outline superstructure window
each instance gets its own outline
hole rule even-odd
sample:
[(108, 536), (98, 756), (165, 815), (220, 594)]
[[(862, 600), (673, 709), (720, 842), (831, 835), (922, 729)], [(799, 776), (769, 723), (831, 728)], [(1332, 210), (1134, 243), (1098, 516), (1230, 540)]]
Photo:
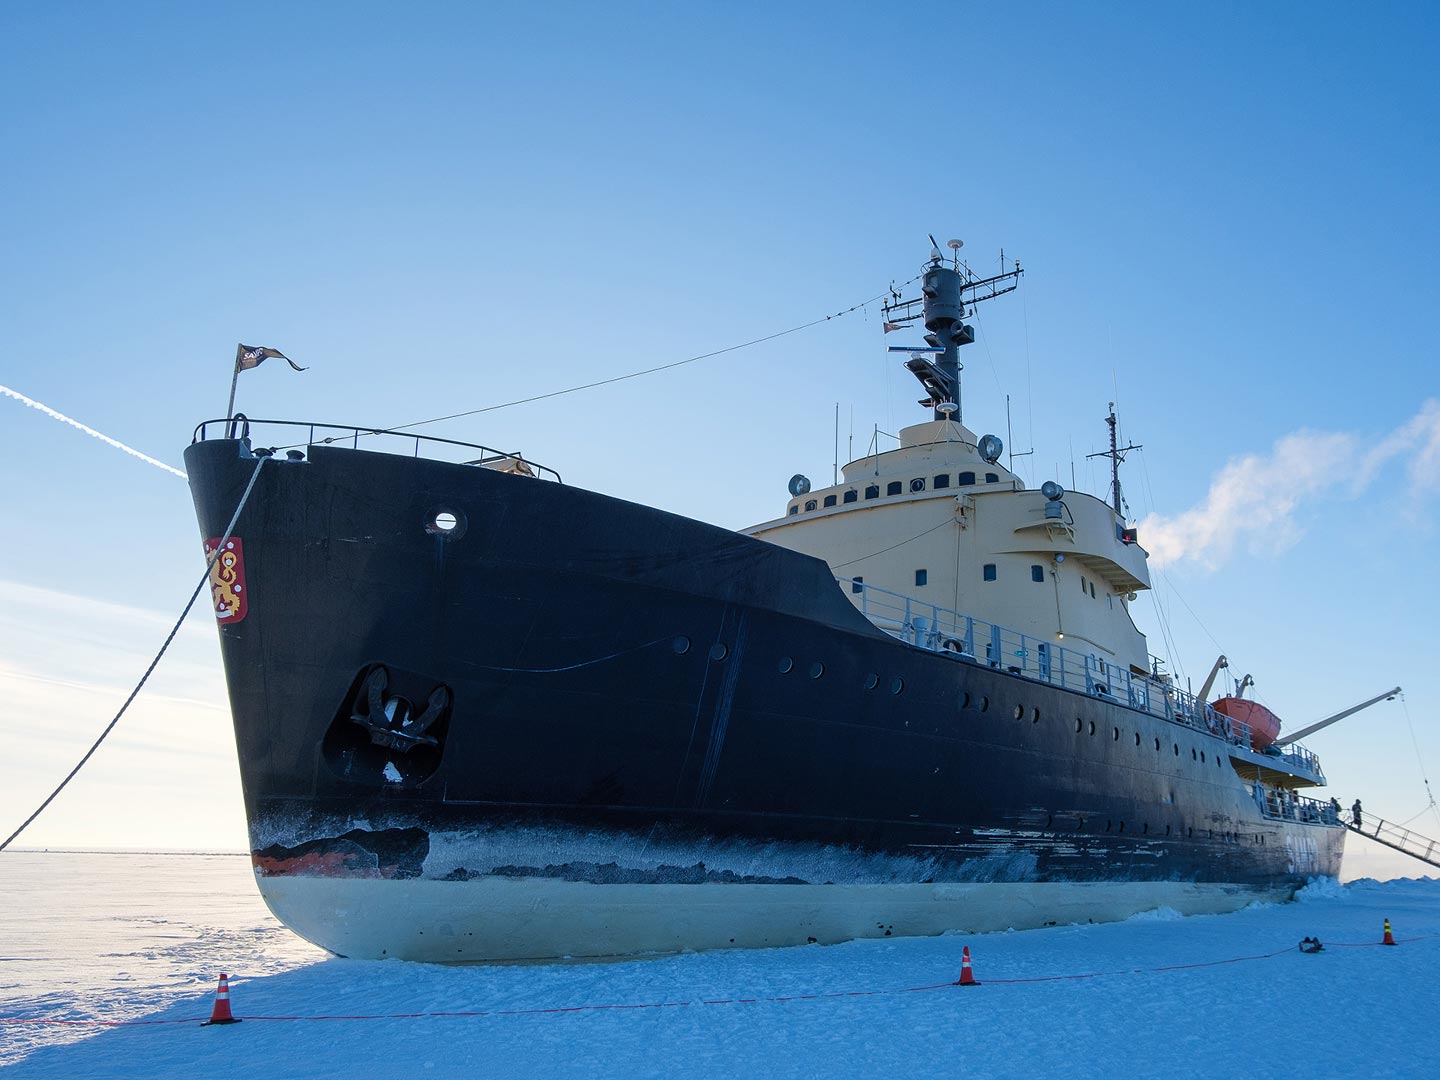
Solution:
[(1082, 588), (1082, 593), (1088, 593), (1088, 584), (1087, 580), (1084, 575), (1080, 575), (1080, 580)]
[(828, 508), (837, 505), (837, 496), (833, 494), (824, 497), (823, 505)]
[(997, 578), (997, 569), (996, 564), (985, 564), (983, 567), (983, 580), (988, 581), (995, 581)]
[(902, 483), (898, 481), (894, 481), (887, 484), (887, 495), (890, 496), (898, 495), (902, 493), (903, 487)]
[(924, 491), (926, 486), (924, 478), (913, 478), (910, 483), (910, 490), (913, 492), (917, 492)]
[(791, 505), (788, 512), (790, 516), (794, 516), (798, 514), (799, 510), (799, 504)]
[(976, 481), (976, 474), (971, 471), (958, 473), (957, 480), (958, 486), (967, 486), (974, 485)]
[(1032, 582), (1043, 583), (1044, 579), (1044, 573), (1043, 566), (1038, 564), (1032, 564), (1031, 568)]
[(869, 500), (878, 498), (880, 493), (879, 485), (871, 484), (865, 488), (865, 499)]
[(999, 474), (987, 472), (985, 475), (985, 481), (987, 484), (999, 482)]
[(851, 489), (844, 492), (842, 501), (847, 504), (855, 502), (858, 496), (858, 491)]
[(922, 586), (926, 585), (928, 580), (928, 571), (925, 569), (917, 569), (915, 572), (915, 586)]
[(804, 505), (805, 512), (813, 511), (817, 509), (817, 501), (812, 499), (806, 501)]
[(950, 478), (948, 474), (940, 474), (933, 477), (933, 489), (939, 489), (948, 488), (950, 485)]

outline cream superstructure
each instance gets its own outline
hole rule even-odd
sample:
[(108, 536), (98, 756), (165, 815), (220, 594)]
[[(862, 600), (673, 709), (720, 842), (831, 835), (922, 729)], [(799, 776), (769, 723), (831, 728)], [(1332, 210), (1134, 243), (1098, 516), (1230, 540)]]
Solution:
[[(896, 592), (1096, 656), (1143, 674), (1149, 668), (1146, 640), (1128, 615), (1129, 598), (1150, 586), (1145, 552), (1136, 542), (1122, 540), (1123, 521), (1108, 504), (1092, 496), (1066, 491), (1055, 501), (1026, 488), (1009, 470), (980, 456), (976, 434), (952, 420), (935, 420), (901, 429), (899, 448), (852, 461), (843, 468), (843, 483), (791, 498), (785, 516), (744, 530), (749, 535), (826, 560), (837, 577)], [(858, 604), (859, 590), (846, 590)]]

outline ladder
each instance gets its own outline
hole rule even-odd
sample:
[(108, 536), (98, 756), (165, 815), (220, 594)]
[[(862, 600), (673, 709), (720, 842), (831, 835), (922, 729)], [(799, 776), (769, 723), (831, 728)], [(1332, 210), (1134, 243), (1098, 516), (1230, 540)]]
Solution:
[(1348, 814), (1341, 818), (1341, 823), (1352, 831), (1432, 866), (1440, 867), (1440, 842), (1421, 835), (1408, 829), (1364, 812), (1360, 824), (1355, 823), (1353, 814)]

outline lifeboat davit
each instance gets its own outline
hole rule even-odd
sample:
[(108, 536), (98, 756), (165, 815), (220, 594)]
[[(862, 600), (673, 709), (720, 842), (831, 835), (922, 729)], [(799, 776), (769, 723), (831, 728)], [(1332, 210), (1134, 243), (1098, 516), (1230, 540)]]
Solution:
[(1249, 727), (1252, 749), (1262, 751), (1278, 737), (1281, 727), (1281, 721), (1272, 711), (1257, 702), (1237, 697), (1224, 697), (1213, 702), (1212, 707), (1218, 712)]

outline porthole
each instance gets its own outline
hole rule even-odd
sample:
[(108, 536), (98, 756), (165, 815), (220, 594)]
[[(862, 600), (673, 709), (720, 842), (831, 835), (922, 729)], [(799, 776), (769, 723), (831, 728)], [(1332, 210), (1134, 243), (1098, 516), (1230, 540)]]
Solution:
[(1090, 736), (1094, 736), (1096, 732), (1096, 725), (1093, 720), (1089, 722), (1088, 731)]
[(1107, 832), (1112, 831), (1113, 823), (1111, 819), (1107, 819), (1105, 830)]
[(1082, 816), (1077, 818), (1077, 831), (1083, 831), (1085, 824), (1085, 820)]
[(724, 659), (728, 653), (727, 647), (723, 643), (717, 642), (710, 647), (709, 656), (712, 661), (720, 661)]
[(925, 480), (922, 478), (913, 478), (910, 483), (910, 490), (913, 492), (920, 492), (925, 490), (926, 484)]
[(1075, 721), (1075, 732), (1078, 734), (1082, 732), (1083, 726), (1083, 722), (1081, 718), (1077, 717)]
[(892, 695), (898, 695), (904, 690), (904, 681), (902, 677), (896, 676), (890, 680), (889, 688)]
[(1047, 815), (1046, 829), (1050, 828), (1053, 824), (1053, 815)]
[(1040, 711), (1038, 706), (1033, 708), (1032, 713), (1032, 723), (1038, 723), (1040, 719)]
[(1166, 837), (1171, 836), (1172, 830), (1172, 824), (1167, 824), (1165, 828), (1165, 833)]
[(812, 499), (806, 501), (804, 505), (804, 510), (808, 512), (816, 510), (818, 505), (817, 500)]
[(1192, 747), (1192, 761), (1198, 760), (1198, 753), (1196, 748)]
[(1187, 838), (1193, 838), (1193, 827), (1189, 827), (1187, 830)]
[(968, 691), (962, 692), (962, 699), (961, 708), (966, 709), (970, 708), (972, 700), (971, 695)]
[(1159, 752), (1161, 748), (1161, 741), (1157, 736), (1154, 740), (1154, 746), (1156, 751)]
[(1125, 823), (1122, 819), (1119, 824), (1118, 832), (1122, 834), (1125, 832)]
[(1173, 744), (1173, 749), (1174, 755), (1178, 757), (1179, 753), (1178, 743)]
[(981, 712), (987, 712), (990, 704), (988, 696), (981, 696), (979, 708)]
[(1137, 731), (1134, 736), (1135, 747), (1139, 747), (1141, 742), (1141, 737), (1139, 732)]
[(867, 690), (872, 690), (878, 685), (879, 677), (877, 673), (868, 673), (864, 681), (864, 688)]
[(1148, 823), (1142, 823), (1142, 834), (1148, 834)]
[(1014, 709), (1014, 718), (1018, 720), (1022, 719), (1024, 713), (1024, 709), (1023, 705), (1019, 705), (1017, 704)]
[(810, 679), (818, 679), (824, 674), (825, 667), (822, 662), (816, 661), (811, 664), (808, 671)]
[(430, 534), (440, 536), (447, 540), (455, 540), (463, 536), (466, 528), (466, 518), (461, 511), (443, 506), (431, 513), (425, 523), (425, 531)]
[(782, 656), (779, 661), (778, 666), (779, 673), (788, 673), (793, 670), (794, 664), (793, 658), (786, 656)]
[(687, 636), (676, 636), (672, 642), (672, 649), (677, 654), (684, 654), (689, 651), (691, 644)]
[(1118, 726), (1112, 728), (1112, 741), (1118, 741), (1120, 732)]

